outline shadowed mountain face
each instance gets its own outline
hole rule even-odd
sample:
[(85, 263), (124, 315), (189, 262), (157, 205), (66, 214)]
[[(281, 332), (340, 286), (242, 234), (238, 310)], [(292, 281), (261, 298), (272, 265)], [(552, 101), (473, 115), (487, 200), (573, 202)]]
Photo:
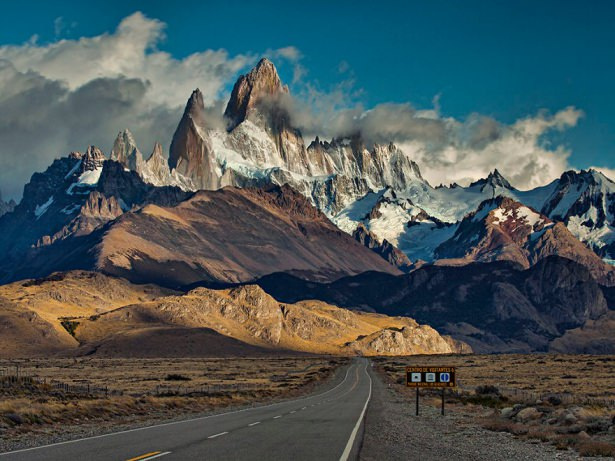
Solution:
[(167, 286), (181, 286), (200, 281), (219, 282), (246, 282), (275, 271), (286, 271), (317, 280), (331, 280), (347, 274), (355, 274), (371, 269), (394, 273), (399, 273), (394, 267), (338, 229), (302, 196), (287, 186), (265, 189), (247, 189), (227, 188), (216, 191), (198, 192), (188, 200), (174, 207), (147, 206), (138, 212), (125, 215), (105, 231), (96, 244), (99, 251), (96, 265), (106, 273), (122, 276), (134, 281), (152, 281)]
[(392, 245), (386, 240), (379, 242), (375, 235), (369, 231), (360, 223), (352, 235), (356, 240), (379, 255), (386, 260), (404, 272), (408, 272), (413, 268), (411, 262), (404, 253)]
[[(585, 267), (567, 259), (550, 256), (526, 270), (512, 262), (496, 262), (485, 264), (471, 264), (461, 267), (426, 266), (406, 275), (398, 276), (370, 273), (344, 278), (329, 284), (308, 282), (283, 274), (273, 274), (256, 282), (271, 295), (284, 302), (295, 302), (301, 299), (318, 299), (343, 307), (375, 311), (392, 315), (407, 315), (469, 344), (476, 352), (548, 351), (551, 341), (565, 334), (566, 330), (582, 326), (588, 321), (602, 318), (608, 311), (607, 302), (600, 287)], [(568, 351), (574, 353), (574, 347), (570, 345)]]

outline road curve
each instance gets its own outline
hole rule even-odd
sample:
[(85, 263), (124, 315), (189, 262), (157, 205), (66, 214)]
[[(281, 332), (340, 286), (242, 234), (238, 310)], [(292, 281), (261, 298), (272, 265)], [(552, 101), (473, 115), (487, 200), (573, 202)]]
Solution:
[(34, 448), (0, 454), (0, 461), (74, 460), (83, 459), (94, 461), (102, 460), (145, 461), (153, 459), (164, 461), (198, 459), (251, 460), (289, 459), (294, 461), (305, 460), (341, 460), (354, 459), (360, 442), (361, 424), (371, 396), (372, 384), (369, 362), (365, 359), (356, 359), (337, 375), (337, 379), (327, 391), (320, 390), (309, 396), (268, 405), (208, 416)]

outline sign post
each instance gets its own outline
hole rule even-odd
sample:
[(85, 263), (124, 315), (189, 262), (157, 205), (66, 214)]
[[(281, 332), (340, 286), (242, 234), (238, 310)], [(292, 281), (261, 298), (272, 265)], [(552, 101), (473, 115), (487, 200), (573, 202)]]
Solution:
[(416, 415), (419, 416), (419, 392), (420, 388), (440, 388), (442, 400), (441, 407), (441, 414), (444, 415), (445, 395), (445, 389), (456, 387), (456, 376), (455, 367), (406, 367), (406, 383), (407, 387), (412, 387), (416, 388)]
[(416, 416), (420, 415), (419, 414), (419, 389), (420, 388), (416, 387)]
[(442, 393), (441, 410), (441, 415), (444, 415), (445, 397), (445, 388), (442, 388)]

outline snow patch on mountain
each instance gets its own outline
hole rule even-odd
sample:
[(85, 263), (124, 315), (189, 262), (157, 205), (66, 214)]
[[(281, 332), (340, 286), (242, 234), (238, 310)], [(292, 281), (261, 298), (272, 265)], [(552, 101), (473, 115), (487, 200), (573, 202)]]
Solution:
[(72, 195), (76, 193), (85, 195), (89, 194), (89, 190), (97, 185), (99, 181), (103, 168), (102, 166), (95, 169), (84, 171), (78, 178), (76, 182), (72, 183), (66, 191), (67, 195)]
[(501, 222), (505, 222), (509, 219), (513, 219), (519, 221), (523, 221), (533, 228), (535, 228), (536, 224), (541, 224), (544, 222), (541, 218), (539, 214), (524, 206), (514, 209), (510, 208), (506, 209), (498, 208), (494, 210), (492, 215), (494, 219), (493, 223), (497, 225)]
[(35, 215), (37, 220), (43, 215), (45, 214), (54, 201), (54, 197), (52, 195), (45, 203), (36, 206), (34, 212)]
[(87, 171), (81, 174), (77, 182), (78, 184), (86, 186), (93, 186), (97, 184), (100, 178), (102, 171), (102, 167)]

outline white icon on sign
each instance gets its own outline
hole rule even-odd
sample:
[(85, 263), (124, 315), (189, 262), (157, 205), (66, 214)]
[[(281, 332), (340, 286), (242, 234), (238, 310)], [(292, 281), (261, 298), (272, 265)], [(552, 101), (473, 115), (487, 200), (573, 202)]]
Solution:
[(450, 381), (450, 373), (440, 373), (440, 382), (445, 383), (451, 382)]
[(436, 374), (434, 373), (426, 373), (426, 382), (435, 382), (436, 380)]
[(411, 382), (421, 382), (421, 373), (412, 373), (411, 376)]

